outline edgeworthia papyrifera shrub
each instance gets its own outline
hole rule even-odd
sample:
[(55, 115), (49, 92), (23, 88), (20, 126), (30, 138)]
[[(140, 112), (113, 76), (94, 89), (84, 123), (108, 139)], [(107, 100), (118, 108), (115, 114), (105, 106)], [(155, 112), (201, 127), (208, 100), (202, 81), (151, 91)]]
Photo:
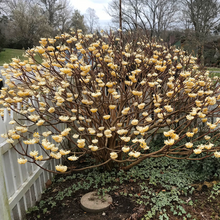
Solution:
[[(117, 165), (124, 169), (128, 169), (146, 158), (165, 156), (180, 159), (200, 159), (211, 156), (220, 157), (219, 147), (216, 141), (219, 135), (218, 131), (220, 119), (218, 117), (219, 107), (218, 100), (220, 99), (218, 78), (210, 79), (208, 71), (200, 70), (196, 64), (196, 58), (182, 50), (166, 46), (155, 41), (150, 42), (147, 38), (142, 37), (134, 39), (128, 33), (126, 39), (121, 39), (112, 33), (99, 35), (91, 34), (83, 35), (79, 29), (76, 33), (66, 34), (52, 38), (41, 38), (40, 46), (27, 50), (25, 55), (27, 59), (23, 61), (14, 58), (10, 64), (5, 64), (2, 73), (6, 78), (7, 87), (2, 89), (0, 97), (2, 105), (13, 110), (23, 118), (10, 121), (14, 128), (2, 135), (22, 156), (17, 162), (21, 164), (29, 162), (41, 165), (40, 161), (62, 158), (63, 163), (67, 160), (66, 164), (56, 166), (56, 170), (60, 172), (69, 172), (104, 165), (108, 170)], [(155, 149), (151, 145), (158, 132), (162, 132), (166, 138), (162, 147)], [(78, 167), (75, 161), (86, 155), (95, 159), (86, 167)], [(37, 125), (44, 128), (44, 132), (34, 133), (32, 127)], [(38, 63), (35, 58), (36, 53), (41, 55), (43, 61)], [(44, 155), (39, 154), (39, 148), (43, 149)], [(58, 124), (64, 124), (63, 129), (59, 129)], [(27, 131), (32, 137), (27, 139)], [(20, 83), (15, 85), (15, 80)]]

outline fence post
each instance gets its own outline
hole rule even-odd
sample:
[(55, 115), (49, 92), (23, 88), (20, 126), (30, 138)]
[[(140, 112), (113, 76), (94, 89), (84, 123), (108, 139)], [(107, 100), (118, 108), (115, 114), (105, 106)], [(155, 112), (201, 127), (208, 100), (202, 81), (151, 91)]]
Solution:
[(9, 220), (11, 220), (11, 218), (9, 204), (6, 188), (4, 175), (3, 166), (2, 158), (1, 147), (0, 148), (0, 219)]

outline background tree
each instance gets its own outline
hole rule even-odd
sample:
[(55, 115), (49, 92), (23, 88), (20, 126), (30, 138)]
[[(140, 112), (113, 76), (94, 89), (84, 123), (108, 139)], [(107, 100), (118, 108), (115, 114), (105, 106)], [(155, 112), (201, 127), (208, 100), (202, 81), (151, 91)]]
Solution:
[[(13, 43), (15, 47), (22, 48), (26, 48), (31, 47), (38, 42), (40, 37), (44, 37), (48, 36), (49, 37), (52, 30), (45, 15), (41, 13), (41, 8), (36, 4), (34, 4), (30, 2), (28, 3), (24, 1), (21, 1), (16, 4), (15, 8), (11, 11), (10, 20), (11, 21), (7, 24), (9, 29), (7, 33), (7, 34), (10, 39), (12, 45)], [(13, 36), (14, 37), (9, 37), (9, 36)]]
[[(151, 37), (153, 36), (160, 37), (164, 35), (164, 32), (172, 27), (176, 20), (176, 15), (178, 11), (178, 1), (172, 0), (165, 1), (161, 0), (122, 0), (122, 20), (124, 24), (125, 29), (135, 30), (138, 28), (145, 30), (145, 32), (149, 32)], [(118, 24), (119, 18), (119, 1), (114, 0), (109, 4), (108, 11), (109, 15), (113, 17), (113, 22)]]
[(214, 31), (215, 27), (216, 27), (220, 20), (220, 4), (219, 0), (182, 0), (183, 8), (182, 13), (183, 11), (183, 18), (188, 26), (188, 28), (192, 28), (194, 32), (190, 32), (190, 37), (194, 36), (194, 41), (196, 45), (197, 49), (198, 57), (198, 62), (204, 63), (204, 45), (208, 37), (212, 31)]
[(96, 14), (96, 13), (95, 9), (89, 8), (86, 11), (85, 15), (86, 27), (87, 25), (87, 30), (89, 33), (93, 33), (94, 31), (98, 29), (99, 23), (99, 18)]
[(62, 5), (61, 1), (55, 0), (40, 0), (41, 4), (41, 6), (46, 14), (47, 15), (50, 26), (54, 27), (56, 23), (57, 19), (58, 12), (63, 9), (63, 5)]
[(61, 33), (68, 32), (70, 31), (71, 23), (71, 18), (70, 14), (71, 15), (73, 11), (73, 7), (71, 5), (69, 0), (63, 0), (65, 1), (61, 1), (62, 6), (60, 10), (56, 13), (58, 14), (57, 17), (58, 23), (57, 21), (57, 26), (59, 30)]
[(79, 10), (74, 10), (74, 12), (71, 19), (71, 28), (73, 28), (74, 30), (81, 29), (84, 33), (86, 30), (86, 28), (84, 16), (81, 14)]

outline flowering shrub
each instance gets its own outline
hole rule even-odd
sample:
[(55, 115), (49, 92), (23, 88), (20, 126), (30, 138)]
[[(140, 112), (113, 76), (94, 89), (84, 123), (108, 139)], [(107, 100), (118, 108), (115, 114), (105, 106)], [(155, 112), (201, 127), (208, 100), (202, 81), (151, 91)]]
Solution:
[[(93, 34), (84, 35), (79, 31), (68, 34), (63, 34), (53, 39), (42, 38), (40, 44), (42, 45), (26, 51), (27, 60), (22, 62), (18, 59), (14, 58), (10, 64), (5, 64), (2, 73), (7, 79), (5, 83), (9, 86), (2, 89), (0, 97), (0, 103), (18, 113), (24, 120), (13, 120), (14, 128), (2, 135), (22, 156), (17, 162), (21, 164), (28, 162), (40, 165), (39, 161), (62, 158), (69, 161), (70, 166), (62, 165), (55, 166), (58, 172), (69, 172), (104, 165), (110, 170), (115, 164), (124, 169), (128, 169), (149, 157), (159, 157), (163, 156), (180, 159), (200, 159), (214, 155), (220, 158), (219, 147), (213, 143), (218, 136), (220, 119), (218, 118), (219, 106), (216, 100), (220, 99), (218, 78), (210, 79), (208, 71), (200, 71), (195, 63), (196, 58), (179, 49), (165, 46), (142, 37), (138, 41), (129, 36), (126, 40), (120, 39), (113, 34), (100, 36)], [(75, 161), (86, 154), (95, 159), (92, 166), (81, 168), (74, 167)], [(151, 149), (151, 142), (163, 128), (165, 138), (164, 145), (158, 150)], [(40, 133), (33, 133), (31, 127), (36, 126), (43, 126), (47, 131)], [(38, 63), (34, 57), (38, 52), (42, 57), (42, 63)], [(65, 130), (60, 130), (55, 126), (61, 123), (65, 124)], [(32, 133), (32, 139), (25, 138), (25, 132)], [(38, 154), (39, 148), (45, 150), (45, 156)], [(204, 139), (205, 143), (198, 146), (197, 142)], [(29, 151), (31, 145), (39, 147), (34, 150)], [(14, 79), (20, 82), (19, 86), (15, 86)], [(17, 108), (17, 103), (21, 103), (23, 109)], [(15, 146), (15, 139), (20, 145)], [(216, 122), (209, 121), (214, 117)], [(201, 154), (197, 158), (195, 154)]]

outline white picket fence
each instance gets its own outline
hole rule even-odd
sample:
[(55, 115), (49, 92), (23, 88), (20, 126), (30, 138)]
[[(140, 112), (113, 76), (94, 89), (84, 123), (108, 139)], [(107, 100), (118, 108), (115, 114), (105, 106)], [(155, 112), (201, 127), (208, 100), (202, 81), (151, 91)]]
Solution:
[[(19, 154), (17, 153), (11, 145), (6, 142), (4, 138), (0, 137), (0, 220), (23, 220), (27, 209), (33, 206), (35, 202), (39, 200), (44, 189), (47, 181), (52, 179), (53, 174), (45, 171), (37, 166), (33, 164), (29, 164), (19, 165), (16, 159), (20, 158)], [(4, 109), (4, 120), (0, 115), (0, 134), (4, 133), (14, 125), (9, 125), (9, 121), (17, 116), (12, 112), (11, 113), (6, 109)], [(40, 165), (47, 169), (51, 170), (55, 170), (55, 165), (61, 162), (58, 160), (51, 160), (44, 162), (42, 161)], [(46, 131), (44, 126), (33, 126), (32, 131), (41, 133)], [(42, 149), (38, 149), (39, 155), (45, 155)], [(64, 130), (63, 126), (65, 125), (58, 125), (60, 129)], [(33, 149), (37, 149), (37, 146), (31, 145)]]

